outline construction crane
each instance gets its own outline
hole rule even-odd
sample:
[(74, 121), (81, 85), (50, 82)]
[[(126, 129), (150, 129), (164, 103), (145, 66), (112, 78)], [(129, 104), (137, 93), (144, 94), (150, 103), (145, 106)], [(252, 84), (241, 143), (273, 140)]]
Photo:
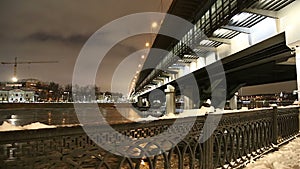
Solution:
[(14, 62), (1, 62), (1, 64), (13, 64), (14, 66), (14, 72), (12, 80), (13, 82), (17, 82), (18, 81), (17, 76), (17, 65), (20, 64), (29, 64), (44, 63), (58, 63), (58, 61), (17, 61), (17, 57), (16, 56)]

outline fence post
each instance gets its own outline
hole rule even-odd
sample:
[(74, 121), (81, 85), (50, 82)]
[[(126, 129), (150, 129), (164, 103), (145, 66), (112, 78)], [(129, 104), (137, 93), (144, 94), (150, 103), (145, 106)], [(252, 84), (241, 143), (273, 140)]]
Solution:
[(298, 108), (298, 120), (297, 118), (298, 126), (298, 132), (300, 135), (300, 108)]
[(203, 136), (205, 137), (202, 137), (207, 139), (205, 142), (204, 140), (203, 147), (204, 156), (203, 161), (203, 169), (213, 169), (213, 149), (214, 139), (213, 134), (209, 136), (208, 137), (209, 129), (210, 131), (213, 127), (213, 122), (211, 121), (207, 121), (208, 117), (208, 114), (206, 114), (206, 120), (207, 128), (205, 129), (204, 130), (202, 134), (204, 134)]
[(203, 168), (206, 169), (213, 169), (213, 137), (212, 135), (209, 139), (204, 142), (204, 156), (203, 160), (204, 158)]
[(298, 108), (298, 112), (299, 116), (298, 114), (298, 120), (297, 120), (299, 125), (298, 132), (299, 134), (300, 132), (300, 108)]
[(279, 147), (277, 146), (278, 144), (278, 110), (277, 106), (274, 106), (273, 109), (273, 147), (276, 149)]

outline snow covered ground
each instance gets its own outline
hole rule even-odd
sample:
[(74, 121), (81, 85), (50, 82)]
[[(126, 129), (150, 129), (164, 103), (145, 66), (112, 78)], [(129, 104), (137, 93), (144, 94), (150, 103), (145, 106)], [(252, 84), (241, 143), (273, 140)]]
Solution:
[(66, 127), (71, 127), (78, 126), (81, 124), (76, 124), (60, 125), (49, 125), (38, 122), (37, 122), (22, 126), (17, 126), (5, 121), (4, 121), (2, 125), (0, 125), (0, 132), (4, 131), (8, 131), (23, 130), (31, 130), (42, 129), (49, 128)]
[(55, 128), (58, 126), (48, 125), (38, 122), (29, 124), (30, 125), (20, 126), (16, 126), (9, 123), (5, 121), (4, 121), (2, 125), (0, 127), (0, 133), (1, 131), (5, 131), (22, 130), (31, 130), (35, 129), (50, 128)]
[(165, 115), (161, 117), (154, 117), (150, 115), (148, 117), (144, 118), (136, 118), (138, 119), (132, 118), (129, 120), (137, 122), (148, 121), (152, 121), (164, 119), (172, 119), (188, 117), (203, 116), (207, 113), (211, 111), (212, 111), (213, 108), (211, 107), (201, 107), (201, 109), (197, 109), (183, 110), (183, 112), (175, 115), (176, 114), (171, 114)]
[[(210, 112), (214, 112), (214, 114), (226, 114), (242, 112), (249, 111), (255, 111), (260, 110), (273, 109), (272, 107), (268, 107), (260, 108), (249, 109), (246, 107), (242, 107), (241, 109), (237, 110), (231, 110), (215, 109), (212, 107), (202, 107), (199, 109), (197, 109), (183, 110), (182, 113), (176, 114), (171, 114), (165, 115), (161, 117), (154, 117), (150, 115), (148, 117), (144, 118), (130, 118), (131, 121), (139, 122), (146, 121), (152, 121), (164, 119), (170, 119), (181, 118), (199, 116), (203, 116), (208, 113)], [(277, 108), (288, 108), (299, 107), (297, 106), (292, 105), (293, 106), (279, 107)]]
[(286, 145), (280, 147), (278, 151), (267, 154), (263, 157), (252, 163), (248, 164), (246, 168), (244, 169), (300, 169), (300, 137), (299, 137), (294, 140), (290, 142)]

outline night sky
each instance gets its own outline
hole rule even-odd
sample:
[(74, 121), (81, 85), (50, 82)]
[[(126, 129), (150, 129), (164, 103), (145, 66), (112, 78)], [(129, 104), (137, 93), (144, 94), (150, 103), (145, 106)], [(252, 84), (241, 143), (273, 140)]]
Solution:
[[(53, 81), (64, 85), (72, 82), (72, 76), (75, 62), (81, 49), (85, 43), (92, 34), (103, 26), (114, 20), (127, 15), (142, 12), (166, 12), (171, 1), (172, 0), (70, 0), (0, 0), (0, 61), (12, 62), (17, 56), (19, 61), (58, 61), (58, 63), (44, 64), (28, 64), (18, 65), (17, 75), (19, 79), (30, 78), (34, 78), (48, 82)], [(112, 78), (117, 82), (115, 88), (118, 92), (127, 93), (129, 84), (137, 70), (139, 64), (143, 64), (144, 59), (141, 59), (142, 52), (132, 56), (130, 61), (128, 56), (145, 47), (145, 43), (151, 39), (153, 40), (153, 35), (148, 34), (136, 36), (123, 40), (118, 44), (109, 52), (100, 66), (95, 83), (104, 91), (110, 90)], [(250, 87), (243, 89), (243, 94), (262, 93), (272, 93), (280, 91), (291, 91), (297, 87), (295, 81), (283, 84), (257, 88)], [(13, 75), (13, 65), (4, 65), (0, 64), (0, 81), (10, 81)], [(113, 76), (115, 71), (124, 73), (116, 77)], [(151, 29), (151, 23), (149, 23), (149, 29)]]
[[(18, 79), (33, 78), (48, 82), (53, 81), (62, 84), (67, 84), (71, 83), (74, 66), (76, 60), (82, 47), (91, 35), (100, 28), (112, 21), (126, 15), (142, 12), (154, 12), (167, 11), (169, 5), (171, 0), (139, 0), (38, 0), (28, 0), (24, 1), (16, 0), (0, 0), (0, 61), (12, 62), (16, 56), (19, 61), (58, 61), (58, 63), (44, 64), (28, 64), (18, 65), (17, 73)], [(109, 52), (100, 66), (97, 76), (96, 83), (100, 86), (102, 91), (109, 90), (113, 73), (120, 62), (129, 55), (145, 47), (145, 42), (149, 40), (150, 35), (140, 35), (124, 40), (118, 44)], [(121, 71), (128, 76), (123, 78), (128, 80), (120, 80), (120, 92), (127, 92), (123, 90), (128, 90), (128, 84), (137, 70), (139, 64), (143, 63), (140, 57), (134, 58), (130, 61), (124, 62), (126, 69)], [(10, 81), (13, 75), (13, 65), (0, 65), (0, 81)], [(151, 29), (151, 23), (149, 23), (149, 29)]]

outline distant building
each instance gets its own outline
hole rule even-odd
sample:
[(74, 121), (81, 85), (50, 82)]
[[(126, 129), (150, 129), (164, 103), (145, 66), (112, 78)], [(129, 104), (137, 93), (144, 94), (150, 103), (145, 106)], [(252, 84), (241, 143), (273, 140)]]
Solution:
[(31, 90), (21, 89), (13, 89), (8, 92), (9, 97), (8, 98), (9, 102), (34, 102), (35, 100), (35, 91)]
[(18, 82), (8, 82), (10, 83), (6, 83), (5, 86), (7, 88), (21, 88), (26, 86), (22, 83)]
[(27, 88), (36, 88), (39, 83), (44, 85), (44, 82), (39, 81), (41, 80), (35, 79), (29, 78), (31, 79), (23, 79), (19, 81)]
[[(25, 81), (19, 81), (21, 82), (17, 82), (11, 83), (13, 82), (8, 82), (4, 84), (1, 85), (0, 92), (0, 102), (5, 103), (17, 103), (32, 102), (36, 101), (35, 96), (35, 88), (29, 85), (26, 84), (29, 84)], [(32, 84), (31, 82), (30, 84)]]
[(0, 89), (0, 102), (8, 102), (8, 98), (9, 94), (8, 90), (4, 89)]
[(10, 90), (6, 88), (7, 89), (0, 89), (0, 102), (17, 103), (34, 102), (35, 100), (35, 91), (26, 89), (10, 89)]

